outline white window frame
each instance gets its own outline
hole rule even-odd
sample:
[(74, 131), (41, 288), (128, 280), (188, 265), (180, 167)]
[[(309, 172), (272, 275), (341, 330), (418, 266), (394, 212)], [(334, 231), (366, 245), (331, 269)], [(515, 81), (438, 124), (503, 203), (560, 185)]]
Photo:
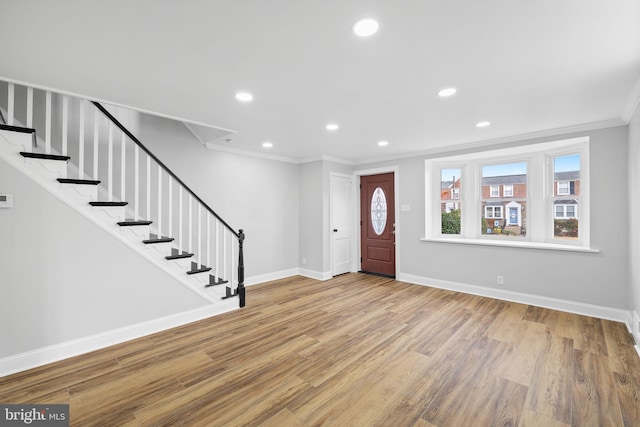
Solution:
[[(565, 204), (555, 203), (554, 206), (554, 218), (557, 219), (578, 219), (578, 209), (575, 209), (580, 205), (572, 204)], [(569, 206), (574, 207), (574, 212), (574, 216), (567, 216), (567, 209)], [(562, 207), (563, 212), (563, 216), (558, 216), (557, 213), (557, 209), (558, 207)]]
[[(504, 246), (576, 251), (599, 252), (590, 247), (589, 144), (588, 136), (569, 139), (514, 147), (425, 160), (425, 235), (421, 240), (427, 242), (441, 242), (477, 245)], [(482, 202), (482, 166), (489, 164), (522, 162), (527, 161), (526, 195), (527, 211), (526, 227), (527, 232), (525, 237), (490, 235), (481, 233), (481, 220), (484, 210), (480, 209)], [(553, 158), (572, 154), (580, 154), (580, 201), (576, 208), (576, 217), (580, 219), (580, 234), (577, 240), (563, 240), (553, 238), (555, 214), (554, 202), (555, 198)], [(461, 181), (461, 199), (465, 200), (465, 208), (461, 213), (461, 235), (441, 235), (440, 212), (440, 168), (454, 166), (463, 170)]]
[(492, 198), (499, 198), (500, 196), (500, 186), (498, 185), (490, 185), (489, 196)]
[[(570, 181), (566, 180), (562, 180), (564, 181), (557, 181), (557, 195), (559, 196), (570, 195)], [(566, 192), (561, 192), (561, 184), (566, 184)]]
[[(487, 219), (504, 219), (503, 214), (503, 210), (504, 212), (503, 206), (499, 205), (485, 205), (485, 216), (483, 216)], [(499, 210), (499, 216), (496, 216), (496, 210)], [(491, 216), (487, 215), (490, 210), (492, 212)]]
[[(507, 184), (503, 185), (503, 197), (514, 197), (514, 185), (512, 184)], [(508, 188), (511, 191), (507, 191)]]

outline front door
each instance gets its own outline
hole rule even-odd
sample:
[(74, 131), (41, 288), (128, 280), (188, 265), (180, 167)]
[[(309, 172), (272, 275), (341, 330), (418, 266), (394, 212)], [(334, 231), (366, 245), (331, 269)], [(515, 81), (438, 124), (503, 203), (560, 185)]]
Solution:
[(361, 176), (361, 271), (395, 277), (395, 247), (394, 172), (377, 175)]

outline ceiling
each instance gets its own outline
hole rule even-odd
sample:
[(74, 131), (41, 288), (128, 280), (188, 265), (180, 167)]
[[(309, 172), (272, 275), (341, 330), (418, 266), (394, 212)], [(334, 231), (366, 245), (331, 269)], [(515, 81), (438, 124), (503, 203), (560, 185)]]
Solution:
[[(448, 0), (344, 1), (336, 0), (203, 0), (171, 1), (1, 0), (0, 37), (4, 41), (0, 76), (71, 92), (188, 121), (220, 128), (224, 131), (200, 132), (216, 136), (210, 146), (271, 155), (301, 161), (322, 156), (360, 162), (557, 131), (626, 124), (640, 97), (640, 1), (636, 0)], [(352, 33), (353, 23), (368, 16), (379, 21), (379, 31), (367, 39)], [(251, 92), (254, 101), (242, 104), (233, 96), (239, 91)], [(445, 99), (438, 96), (438, 90), (454, 86), (458, 93)], [(339, 125), (337, 132), (324, 129), (330, 121)], [(490, 121), (489, 127), (476, 128), (479, 121)], [(272, 142), (272, 148), (262, 148), (265, 141)], [(377, 146), (381, 139), (389, 145)]]

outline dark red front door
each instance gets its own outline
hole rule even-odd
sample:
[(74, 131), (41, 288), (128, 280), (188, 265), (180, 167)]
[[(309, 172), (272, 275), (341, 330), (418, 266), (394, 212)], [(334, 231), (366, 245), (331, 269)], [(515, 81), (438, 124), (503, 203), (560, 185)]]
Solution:
[(385, 174), (365, 176), (361, 176), (361, 252), (362, 256), (361, 271), (386, 275), (395, 277), (395, 223), (394, 200), (394, 173), (386, 173)]

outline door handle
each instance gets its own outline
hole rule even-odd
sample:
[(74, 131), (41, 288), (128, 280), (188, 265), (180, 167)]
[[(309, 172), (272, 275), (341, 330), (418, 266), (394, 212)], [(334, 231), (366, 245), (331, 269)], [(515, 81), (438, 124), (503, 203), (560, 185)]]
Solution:
[(333, 229), (334, 234), (336, 232), (338, 232), (338, 229)]

